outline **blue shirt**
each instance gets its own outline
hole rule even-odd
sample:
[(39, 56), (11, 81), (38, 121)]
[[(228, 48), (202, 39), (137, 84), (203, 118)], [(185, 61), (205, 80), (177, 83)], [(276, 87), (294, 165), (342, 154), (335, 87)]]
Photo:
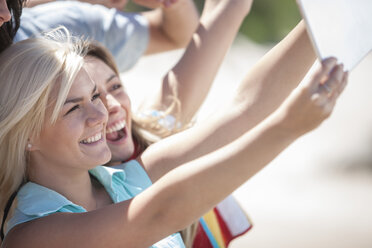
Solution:
[[(28, 181), (20, 190), (17, 195), (18, 203), (12, 216), (7, 225), (7, 232), (16, 225), (55, 213), (60, 212), (80, 213), (87, 211), (81, 206), (77, 205), (70, 201), (62, 195), (52, 190), (40, 185)], [(148, 176), (140, 164), (137, 161), (133, 160), (119, 166), (120, 170), (108, 167), (99, 166), (89, 171), (104, 187), (115, 204), (132, 198), (140, 193), (152, 184)], [(175, 233), (151, 246), (153, 248), (184, 248), (185, 246), (179, 233)]]
[(121, 72), (128, 70), (133, 66), (144, 53), (148, 46), (149, 36), (148, 23), (146, 18), (139, 14), (121, 12), (115, 9), (109, 9), (100, 5), (93, 5), (76, 1), (58, 1), (36, 6), (32, 8), (24, 8), (21, 17), (21, 25), (14, 39), (14, 42), (20, 41), (60, 26), (64, 26), (75, 36), (79, 36), (100, 42), (112, 53)]

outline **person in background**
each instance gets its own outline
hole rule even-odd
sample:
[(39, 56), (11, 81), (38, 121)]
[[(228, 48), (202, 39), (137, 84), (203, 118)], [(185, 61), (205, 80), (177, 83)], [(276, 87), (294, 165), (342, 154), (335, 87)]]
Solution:
[[(6, 24), (9, 30), (1, 30), (1, 37), (7, 33), (8, 39), (0, 42), (0, 51), (6, 48), (12, 41), (16, 42), (55, 28), (59, 26), (65, 26), (73, 35), (85, 37), (100, 42), (113, 54), (121, 72), (128, 70), (135, 64), (142, 55), (162, 52), (185, 47), (189, 41), (198, 24), (199, 16), (193, 0), (176, 0), (168, 1), (146, 0), (139, 0), (133, 1), (143, 6), (155, 9), (141, 13), (128, 13), (121, 11), (127, 1), (105, 1), (106, 7), (93, 0), (92, 3), (75, 1), (48, 1), (31, 8), (24, 8), (21, 18), (19, 17), (22, 10), (23, 1), (15, 0), (2, 0), (2, 13), (9, 13), (6, 5), (11, 6), (16, 5), (16, 15), (14, 19), (18, 25), (13, 27), (10, 23)], [(3, 23), (9, 19), (6, 14)], [(32, 1), (26, 4), (34, 5)]]
[(25, 0), (0, 0), (0, 53), (6, 48), (12, 44), (13, 40), (20, 25), (20, 17), (22, 13), (22, 8), (24, 4)]

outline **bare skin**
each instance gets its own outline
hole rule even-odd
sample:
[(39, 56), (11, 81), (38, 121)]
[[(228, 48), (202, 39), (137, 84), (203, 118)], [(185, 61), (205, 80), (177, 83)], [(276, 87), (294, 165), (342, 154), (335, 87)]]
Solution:
[(0, 28), (3, 24), (4, 23), (10, 21), (11, 17), (11, 15), (8, 9), (7, 5), (6, 0), (0, 0)]

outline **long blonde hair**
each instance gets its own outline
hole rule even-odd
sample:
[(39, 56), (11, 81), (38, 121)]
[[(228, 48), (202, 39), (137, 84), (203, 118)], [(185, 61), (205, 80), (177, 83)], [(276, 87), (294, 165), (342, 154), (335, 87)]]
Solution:
[(45, 112), (50, 102), (50, 93), (55, 87), (59, 87), (57, 99), (53, 99), (55, 106), (49, 122), (55, 122), (72, 84), (83, 64), (82, 44), (78, 40), (71, 37), (65, 28), (60, 28), (36, 38), (29, 39), (12, 45), (0, 55), (0, 162), (0, 209), (4, 209), (7, 200), (27, 179), (27, 162), (28, 156), (27, 145), (29, 140), (39, 135), (45, 122)]
[[(170, 130), (159, 123), (159, 117), (141, 116), (136, 113), (132, 113), (132, 134), (134, 139), (137, 144), (140, 151), (144, 151), (148, 146), (155, 142), (159, 140), (182, 130), (188, 127), (188, 124), (181, 126), (177, 126)], [(119, 78), (120, 76), (119, 72), (113, 57), (105, 48), (98, 44), (94, 43), (89, 43), (86, 51), (86, 55), (94, 57), (102, 61), (112, 69)], [(185, 229), (181, 231), (182, 236), (185, 243), (186, 247), (192, 247), (193, 240), (194, 240), (198, 224), (198, 221), (193, 224)], [(176, 92), (172, 97), (173, 102), (164, 112), (165, 114), (170, 113), (177, 113), (180, 109), (180, 104), (177, 97)]]

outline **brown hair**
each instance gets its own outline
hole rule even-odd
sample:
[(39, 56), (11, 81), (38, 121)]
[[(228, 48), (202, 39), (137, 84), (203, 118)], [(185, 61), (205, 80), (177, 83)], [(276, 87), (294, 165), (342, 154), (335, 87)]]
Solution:
[(0, 52), (1, 52), (11, 45), (15, 36), (16, 33), (20, 25), (20, 17), (22, 13), (22, 8), (25, 2), (25, 0), (6, 0), (9, 11), (11, 15), (11, 20), (3, 24), (0, 28)]

